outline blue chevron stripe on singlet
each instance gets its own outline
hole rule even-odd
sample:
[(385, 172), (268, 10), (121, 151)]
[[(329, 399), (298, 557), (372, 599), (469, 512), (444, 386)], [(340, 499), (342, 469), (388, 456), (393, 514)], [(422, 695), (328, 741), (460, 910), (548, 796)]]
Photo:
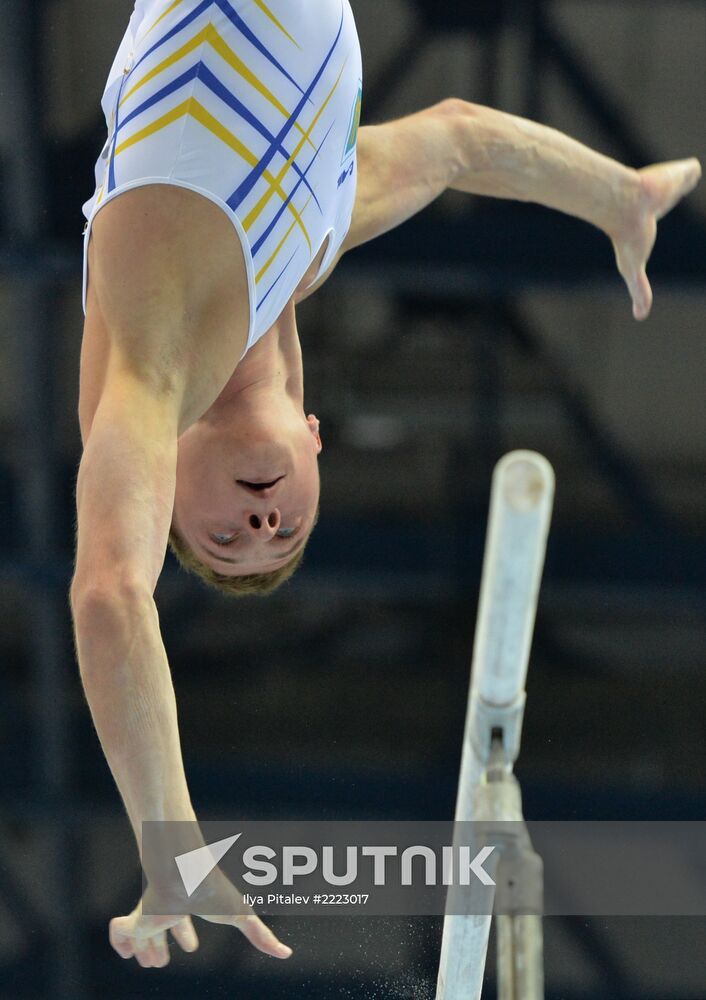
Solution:
[[(306, 176), (328, 135), (328, 131), (306, 169), (302, 169), (283, 144), (296, 125), (302, 131), (299, 117), (310, 100), (339, 43), (343, 21), (342, 16), (334, 40), (308, 86), (304, 90), (266, 49), (226, 0), (204, 0), (196, 8), (172, 27), (140, 57), (123, 82), (118, 103), (120, 109), (140, 88), (140, 83), (129, 87), (149, 58), (171, 40), (194, 24), (210, 8), (216, 5), (241, 32), (301, 93), (301, 98), (277, 135), (273, 134), (216, 76), (201, 59), (121, 118), (119, 112), (116, 121), (115, 138), (111, 152), (109, 167), (108, 193), (117, 186), (115, 162), (121, 151), (128, 147), (119, 143), (119, 137), (129, 125), (158, 106), (169, 97), (191, 84), (201, 84), (221, 100), (269, 143), (265, 156), (252, 156), (256, 161), (248, 175), (227, 200), (229, 207), (237, 209), (263, 176), (269, 184), (268, 196), (277, 192), (282, 202), (282, 207), (253, 244), (253, 257), (259, 252), (284, 210), (296, 211), (292, 206), (292, 198), (303, 182), (321, 212), (321, 206)], [(290, 195), (284, 194), (278, 178), (271, 176), (267, 169), (277, 152), (283, 155), (298, 179)], [(221, 46), (228, 50), (235, 61), (242, 62), (210, 24), (196, 32), (196, 37), (201, 45), (210, 42), (216, 34)], [(140, 141), (146, 140), (176, 119), (168, 115), (154, 120), (140, 131)], [(309, 238), (303, 220), (296, 218), (308, 242)], [(193, 114), (194, 106), (188, 101), (183, 114)], [(296, 152), (310, 136), (305, 131)], [(169, 59), (167, 63), (173, 65), (175, 60)], [(165, 64), (163, 72), (171, 67)], [(122, 94), (129, 88), (127, 95)]]
[(349, 0), (140, 0), (135, 0), (135, 9), (111, 69), (102, 99), (109, 137), (96, 164), (96, 192), (83, 208), (88, 221), (84, 242), (84, 309), (88, 284), (87, 252), (94, 215), (109, 201), (136, 187), (162, 184), (185, 188), (209, 198), (229, 216), (244, 252), (250, 307), (249, 348), (272, 326), (300, 285), (307, 288), (332, 264), (350, 225), (357, 183), (356, 141), (362, 83), (361, 52)]

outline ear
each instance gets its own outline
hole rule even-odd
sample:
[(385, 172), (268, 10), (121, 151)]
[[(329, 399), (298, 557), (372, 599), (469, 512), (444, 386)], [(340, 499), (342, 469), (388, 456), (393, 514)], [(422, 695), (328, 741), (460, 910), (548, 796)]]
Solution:
[(313, 436), (316, 442), (317, 454), (321, 453), (323, 446), (319, 432), (320, 428), (320, 422), (316, 416), (311, 413), (307, 418), (307, 422), (309, 429)]

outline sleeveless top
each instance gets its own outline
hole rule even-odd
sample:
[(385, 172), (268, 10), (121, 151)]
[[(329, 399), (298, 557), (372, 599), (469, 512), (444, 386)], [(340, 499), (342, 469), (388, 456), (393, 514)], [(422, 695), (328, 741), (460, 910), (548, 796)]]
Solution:
[(86, 308), (88, 242), (95, 213), (124, 191), (147, 184), (171, 184), (198, 192), (222, 208), (230, 219), (245, 254), (250, 302), (250, 325), (246, 351), (271, 328), (326, 242), (327, 249), (313, 284), (330, 266), (350, 226), (357, 181), (356, 144), (362, 100), (362, 66), (357, 32), (348, 0), (138, 0), (111, 69), (102, 100), (109, 136), (96, 165), (96, 191), (85, 206), (83, 303)]

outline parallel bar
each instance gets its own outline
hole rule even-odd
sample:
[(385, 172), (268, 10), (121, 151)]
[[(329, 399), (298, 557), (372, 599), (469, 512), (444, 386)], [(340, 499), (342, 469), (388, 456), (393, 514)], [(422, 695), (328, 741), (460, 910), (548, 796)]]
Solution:
[(525, 697), (525, 685), (554, 494), (554, 473), (546, 459), (534, 452), (515, 451), (506, 456), (497, 465), (493, 478), (490, 513), (474, 647), (470, 702), (466, 734), (481, 762), (488, 764), (493, 728), (503, 728), (503, 740), (508, 765), (515, 760), (518, 752)]
[[(519, 750), (525, 695), (524, 689), (554, 495), (554, 472), (545, 458), (535, 452), (519, 451), (505, 456), (496, 467), (492, 482), (489, 524), (487, 535), (455, 820), (460, 823), (477, 819), (522, 819), (519, 791), (509, 782), (504, 796), (485, 796), (483, 779), (490, 759), (492, 738), (501, 732), (504, 765), (510, 771)], [(491, 920), (490, 916), (447, 915), (444, 925), (436, 1000), (480, 1000)], [(479, 815), (491, 809), (500, 809), (498, 816)]]

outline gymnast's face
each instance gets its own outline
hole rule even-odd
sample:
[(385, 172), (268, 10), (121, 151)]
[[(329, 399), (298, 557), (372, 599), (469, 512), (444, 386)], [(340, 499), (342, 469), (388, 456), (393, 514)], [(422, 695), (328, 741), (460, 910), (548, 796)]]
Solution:
[(306, 543), (314, 523), (319, 501), (318, 456), (321, 450), (318, 420), (312, 415), (306, 418), (293, 410), (275, 415), (252, 417), (233, 426), (200, 420), (179, 438), (177, 474), (173, 527), (199, 560), (224, 577), (274, 572), (289, 563)]

